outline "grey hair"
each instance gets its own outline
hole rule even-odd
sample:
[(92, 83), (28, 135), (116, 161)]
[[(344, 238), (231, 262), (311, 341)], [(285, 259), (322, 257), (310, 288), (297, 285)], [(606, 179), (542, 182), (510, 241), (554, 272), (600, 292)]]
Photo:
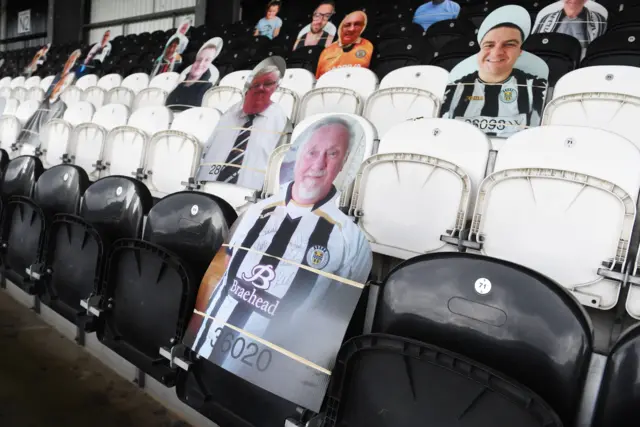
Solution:
[(302, 149), (314, 133), (320, 129), (328, 126), (337, 125), (341, 126), (347, 130), (348, 136), (347, 150), (344, 156), (343, 162), (346, 162), (352, 150), (355, 143), (356, 134), (354, 132), (352, 123), (339, 116), (331, 116), (324, 118), (317, 121), (304, 131), (304, 142), (298, 151), (296, 158), (297, 161), (303, 151)]
[(256, 71), (255, 75), (254, 75), (252, 80), (258, 77), (269, 74), (274, 73), (278, 76), (277, 77), (278, 81), (280, 81), (282, 77), (280, 70), (276, 65), (268, 65), (264, 67), (263, 67)]

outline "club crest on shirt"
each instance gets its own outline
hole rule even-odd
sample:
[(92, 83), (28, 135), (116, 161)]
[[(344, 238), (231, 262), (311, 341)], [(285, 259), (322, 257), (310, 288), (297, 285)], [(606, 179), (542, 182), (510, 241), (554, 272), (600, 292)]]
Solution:
[(513, 102), (517, 100), (518, 92), (516, 88), (505, 88), (501, 90), (500, 95), (500, 101), (505, 103), (509, 103)]
[(315, 269), (322, 269), (328, 265), (330, 256), (328, 251), (326, 247), (318, 245), (315, 245), (309, 249), (306, 255), (306, 261), (309, 266)]
[(364, 58), (366, 55), (366, 51), (364, 50), (358, 50), (357, 52), (356, 50), (355, 56), (358, 58)]

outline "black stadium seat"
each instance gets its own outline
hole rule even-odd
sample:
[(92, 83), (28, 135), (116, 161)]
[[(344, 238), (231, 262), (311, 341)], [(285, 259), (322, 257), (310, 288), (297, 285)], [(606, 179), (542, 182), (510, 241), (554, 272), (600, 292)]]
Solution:
[(427, 30), (424, 37), (436, 52), (443, 48), (446, 44), (460, 39), (469, 40), (475, 40), (475, 28), (471, 22), (463, 19), (453, 19), (451, 20), (445, 20), (437, 22), (431, 25)]
[(438, 66), (447, 70), (450, 71), (462, 61), (472, 55), (476, 54), (479, 50), (478, 43), (474, 40), (459, 39), (448, 43), (438, 51), (436, 55), (432, 59), (426, 58), (422, 64)]
[(612, 349), (606, 366), (595, 410), (593, 427), (637, 427), (637, 411), (640, 400), (640, 325), (635, 325), (622, 334)]
[(415, 38), (411, 40), (386, 40), (381, 42), (377, 45), (374, 54), (374, 58), (370, 67), (376, 74), (380, 80), (390, 72), (406, 66), (417, 65), (431, 59), (433, 55), (427, 43), (422, 38)]
[(607, 33), (611, 33), (617, 31), (640, 31), (640, 5), (627, 4), (622, 11), (616, 11), (609, 14), (607, 21)]
[(499, 373), (460, 355), (423, 342), (382, 334), (373, 334), (355, 338), (344, 344), (338, 356), (328, 395), (322, 427), (348, 426), (353, 427), (388, 427), (421, 425), (475, 427), (503, 426), (534, 427), (562, 427), (562, 422), (552, 409), (536, 394)]
[(581, 63), (581, 67), (601, 65), (615, 65), (640, 66), (640, 31), (618, 31), (611, 33), (606, 33), (592, 41), (588, 47), (586, 54)]
[(592, 330), (588, 315), (576, 300), (563, 288), (545, 276), (516, 264), (477, 255), (458, 253), (442, 253), (415, 257), (401, 264), (390, 273), (383, 284), (372, 331), (415, 339), (452, 351), (505, 374), (531, 390), (545, 400), (561, 418), (566, 426), (574, 424), (592, 353)]
[[(35, 185), (43, 171), (41, 160), (33, 156), (19, 156), (9, 162), (4, 171), (0, 196), (2, 220), (3, 225), (1, 246), (2, 250), (2, 264), (0, 268), (2, 279), (16, 280), (17, 285), (22, 286), (25, 273), (24, 267), (15, 265), (18, 271), (14, 271), (11, 264), (14, 259), (5, 251), (9, 243), (20, 245), (26, 244), (19, 239), (26, 239), (26, 236), (16, 234), (12, 236), (10, 232), (11, 226), (24, 220), (29, 227), (32, 216), (26, 218), (21, 215), (33, 214), (33, 212), (27, 212), (19, 208), (21, 198), (30, 199), (33, 195)], [(7, 241), (12, 237), (12, 242)]]
[(526, 41), (523, 46), (523, 50), (536, 55), (545, 61), (549, 67), (549, 85), (553, 87), (560, 77), (577, 68), (580, 62), (582, 51), (580, 43), (575, 37), (560, 33), (545, 33), (543, 34), (532, 34)]
[(73, 165), (57, 165), (44, 172), (37, 181), (32, 196), (14, 196), (10, 198), (8, 206), (8, 218), (3, 224), (2, 236), (4, 256), (4, 267), (7, 271), (7, 275), (15, 284), (22, 285), (24, 289), (31, 293), (42, 295), (42, 289), (37, 289), (32, 277), (27, 273), (27, 269), (36, 268), (42, 262), (49, 231), (55, 214), (77, 214), (81, 198), (89, 184), (87, 173), (80, 167)]
[(152, 198), (147, 188), (140, 182), (132, 178), (120, 176), (111, 176), (101, 179), (90, 185), (84, 193), (78, 215), (59, 214), (54, 217), (46, 257), (40, 270), (42, 285), (46, 292), (43, 298), (43, 302), (72, 322), (80, 324), (86, 320), (85, 311), (79, 302), (87, 299), (100, 292), (107, 257), (112, 244), (119, 238), (135, 238), (141, 236), (144, 216), (148, 213), (152, 203)]
[(212, 195), (194, 192), (178, 192), (165, 197), (150, 210), (142, 239), (121, 239), (114, 244), (108, 261), (101, 301), (100, 327), (97, 331), (99, 339), (106, 345), (156, 379), (169, 387), (174, 386), (177, 368), (170, 368), (168, 360), (157, 364), (159, 349), (181, 342), (183, 333), (192, 314), (199, 285), (211, 261), (224, 242), (228, 230), (235, 218), (227, 218), (225, 212), (229, 209), (222, 200)]
[(306, 69), (315, 74), (317, 67), (318, 60), (324, 48), (323, 46), (308, 47), (302, 47), (291, 53), (287, 59), (287, 68), (301, 68)]

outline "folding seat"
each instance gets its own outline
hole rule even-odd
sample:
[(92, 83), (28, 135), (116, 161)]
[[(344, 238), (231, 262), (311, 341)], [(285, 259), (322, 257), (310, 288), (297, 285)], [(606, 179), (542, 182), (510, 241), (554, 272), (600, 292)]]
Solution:
[(24, 87), (25, 82), (26, 80), (24, 76), (19, 76), (12, 79), (10, 85), (8, 86), (12, 89), (19, 87)]
[(107, 135), (102, 155), (97, 163), (99, 164), (98, 168), (101, 177), (112, 175), (134, 176), (141, 180), (145, 178), (143, 171), (145, 157), (147, 153), (148, 139), (157, 132), (168, 129), (172, 118), (170, 109), (163, 107), (145, 107), (137, 110), (130, 116), (127, 125), (114, 127)]
[(461, 355), (423, 342), (385, 334), (371, 334), (351, 339), (345, 343), (338, 355), (327, 397), (326, 413), (318, 418), (324, 427), (333, 427), (347, 425), (357, 427), (421, 425), (422, 420), (429, 420), (429, 424), (443, 426), (488, 426), (493, 425), (531, 427), (562, 427), (562, 422), (556, 413), (544, 400), (529, 389), (497, 371)]
[(84, 91), (91, 87), (96, 86), (98, 83), (98, 76), (95, 74), (86, 74), (78, 79), (74, 85), (83, 91)]
[(616, 10), (609, 14), (607, 21), (607, 33), (610, 33), (618, 31), (636, 31), (640, 30), (640, 7), (636, 4), (623, 4), (623, 10)]
[(479, 28), (486, 17), (496, 6), (487, 1), (483, 3), (473, 4), (466, 5), (460, 9), (459, 19), (467, 20), (471, 22), (476, 28)]
[(39, 87), (46, 93), (49, 88), (49, 87), (55, 78), (55, 76), (50, 75), (48, 76), (43, 78), (40, 83)]
[(135, 97), (133, 109), (135, 110), (143, 107), (164, 106), (166, 98), (171, 91), (175, 88), (179, 81), (180, 76), (177, 72), (161, 73), (149, 81), (149, 87), (140, 91)]
[(433, 58), (423, 63), (441, 67), (448, 71), (450, 71), (457, 65), (465, 59), (479, 52), (479, 47), (476, 41), (472, 39), (458, 39), (448, 43), (441, 48)]
[(239, 102), (243, 99), (243, 93), (245, 82), (251, 71), (247, 70), (242, 71), (236, 71), (223, 77), (220, 81), (219, 86), (209, 89), (205, 94), (203, 98), (202, 107), (213, 108), (217, 109), (223, 113), (227, 111), (229, 107)]
[[(370, 328), (374, 334), (387, 334), (419, 341), (457, 353), (489, 368), (497, 370), (536, 393), (556, 412), (565, 426), (574, 425), (593, 351), (592, 327), (586, 312), (571, 296), (547, 276), (519, 265), (493, 258), (461, 253), (439, 253), (418, 256), (404, 262), (391, 271), (380, 286), (380, 292)], [(387, 387), (402, 389), (390, 382)], [(438, 386), (431, 382), (431, 389), (439, 390)], [(468, 408), (468, 403), (461, 403), (460, 408)], [(495, 425), (469, 423), (468, 425)]]
[(84, 100), (91, 102), (98, 109), (103, 105), (106, 99), (106, 93), (112, 89), (121, 85), (122, 81), (122, 77), (118, 74), (113, 73), (101, 77), (96, 86), (92, 86), (84, 90)]
[(193, 188), (195, 174), (201, 157), (201, 153), (221, 117), (221, 113), (217, 110), (208, 108), (199, 107), (189, 109), (177, 114), (171, 126), (171, 130), (156, 132), (149, 141), (144, 174), (146, 183), (154, 197), (162, 197), (168, 194), (180, 191), (188, 187)]
[(89, 186), (84, 193), (77, 214), (59, 214), (55, 216), (51, 226), (44, 259), (40, 266), (33, 269), (40, 277), (35, 284), (46, 292), (41, 297), (43, 302), (70, 321), (83, 326), (90, 332), (95, 324), (86, 314), (93, 306), (93, 297), (101, 292), (107, 257), (114, 242), (121, 238), (139, 238), (142, 233), (144, 217), (151, 207), (152, 201), (150, 194), (144, 185), (133, 178), (114, 176), (110, 176), (99, 180)]
[(82, 167), (88, 172), (90, 179), (98, 179), (103, 166), (99, 161), (102, 158), (105, 140), (109, 131), (118, 126), (124, 126), (127, 122), (129, 115), (129, 111), (126, 106), (119, 104), (109, 104), (97, 109), (90, 123), (83, 123), (75, 127), (72, 134), (68, 151), (70, 155), (71, 162)]
[(640, 148), (640, 136), (636, 130), (635, 123), (640, 112), (640, 89), (636, 83), (640, 77), (640, 71), (637, 67), (623, 66), (593, 66), (572, 71), (561, 78), (557, 83), (553, 93), (553, 98), (547, 105), (542, 116), (542, 125), (567, 125), (586, 126), (604, 129), (618, 134), (633, 142)]
[(124, 239), (115, 243), (109, 257), (100, 306), (100, 326), (97, 332), (101, 342), (154, 378), (169, 387), (174, 387), (178, 368), (170, 365), (169, 361), (158, 358), (160, 349), (181, 342), (194, 306), (199, 285), (210, 263), (228, 236), (229, 226), (225, 213), (224, 202), (214, 196), (197, 192), (181, 192), (164, 197), (149, 212), (142, 239)]
[(630, 141), (611, 132), (593, 128), (573, 126), (541, 126), (520, 132), (509, 138), (497, 155), (494, 172), (484, 180), (479, 190), (469, 237), (463, 245), (487, 255), (517, 263), (534, 269), (556, 281), (570, 292), (584, 305), (603, 310), (611, 309), (617, 304), (621, 287), (617, 276), (626, 266), (640, 183), (640, 150)]
[(92, 104), (86, 101), (81, 101), (69, 107), (65, 112), (62, 119), (54, 119), (43, 125), (41, 129), (41, 138), (42, 144), (36, 152), (39, 154), (45, 168), (49, 168), (58, 164), (71, 162), (69, 150), (73, 129), (82, 123), (86, 123), (91, 122), (95, 110)]
[(86, 172), (77, 166), (69, 165), (59, 165), (43, 172), (43, 166), (37, 158), (29, 156), (22, 156), (13, 161), (20, 160), (23, 167), (30, 168), (36, 180), (32, 185), (32, 192), (16, 194), (9, 199), (5, 214), (6, 219), (3, 224), (2, 239), (3, 267), (5, 276), (31, 294), (41, 295), (44, 290), (36, 286), (37, 273), (32, 277), (31, 272), (36, 271), (43, 258), (50, 227), (55, 214), (76, 214), (81, 198), (89, 183)]
[(593, 427), (607, 427), (611, 426), (622, 427), (633, 427), (637, 425), (637, 406), (640, 399), (640, 373), (638, 369), (638, 364), (640, 352), (640, 326), (636, 324), (623, 333), (612, 348), (606, 366), (594, 414)]
[(448, 72), (442, 68), (431, 66), (422, 66), (418, 65), (401, 68), (390, 73), (381, 81), (379, 88), (368, 99), (363, 111), (363, 116), (374, 123), (378, 131), (378, 135), (382, 138), (388, 130), (398, 123), (411, 119), (422, 117), (438, 117), (441, 105), (448, 82)]
[(422, 36), (424, 31), (421, 26), (413, 23), (396, 19), (379, 27), (375, 38), (374, 45), (377, 46), (381, 41), (389, 39), (402, 39), (407, 40)]
[(523, 46), (523, 50), (533, 54), (544, 60), (549, 65), (549, 86), (553, 88), (560, 77), (572, 71), (578, 67), (582, 53), (582, 49), (579, 41), (574, 37), (566, 34), (558, 33), (538, 33), (529, 36)]
[(290, 53), (287, 57), (287, 64), (288, 68), (300, 68), (305, 69), (315, 74), (319, 58), (325, 46), (306, 46), (298, 48), (296, 51)]
[(37, 76), (32, 76), (25, 81), (24, 87), (27, 89), (31, 89), (35, 87), (40, 87), (41, 77)]
[(21, 102), (25, 101), (27, 98), (28, 91), (25, 87), (21, 86), (17, 86), (11, 90), (11, 97), (16, 99), (20, 101)]
[(376, 89), (378, 82), (376, 75), (369, 69), (355, 67), (334, 69), (322, 75), (316, 83), (316, 87), (305, 95), (301, 100), (297, 118), (297, 122), (312, 115), (326, 112), (356, 114), (360, 114), (368, 98)]
[(372, 62), (371, 68), (381, 80), (391, 72), (398, 69), (409, 66), (416, 65), (426, 62), (433, 55), (427, 43), (419, 37), (414, 39), (408, 40), (399, 39), (397, 40), (385, 40), (376, 46), (376, 55)]
[(0, 97), (0, 99), (5, 99), (4, 110), (2, 110), (2, 115), (15, 115), (20, 104), (20, 103), (21, 102), (16, 99), (10, 98), (4, 98)]
[(121, 86), (113, 88), (106, 93), (106, 103), (119, 103), (131, 108), (136, 95), (144, 89), (148, 87), (149, 81), (149, 76), (144, 73), (136, 73), (128, 76), (123, 80)]
[(281, 79), (280, 86), (272, 96), (272, 101), (279, 104), (286, 113), (290, 120), (294, 120), (297, 112), (297, 108), (301, 98), (307, 93), (313, 89), (316, 81), (315, 76), (310, 71), (302, 69), (287, 69), (283, 78)]
[(0, 88), (6, 87), (10, 87), (10, 86), (12, 79), (12, 78), (8, 76), (3, 78), (0, 81)]
[[(70, 85), (65, 89), (59, 97), (64, 101), (67, 106), (71, 106), (86, 99), (85, 94), (82, 89), (74, 85)], [(71, 74), (68, 78), (72, 79), (73, 77)]]
[(42, 102), (44, 98), (45, 92), (39, 87), (33, 87), (27, 91), (26, 100), (34, 100), (40, 102)]
[(12, 88), (8, 86), (2, 86), (4, 87), (0, 87), (0, 97), (9, 99), (10, 98), (12, 97)]
[(444, 236), (457, 237), (463, 234), (471, 215), (476, 192), (484, 176), (491, 148), (490, 142), (480, 130), (466, 123), (443, 119), (419, 119), (405, 122), (392, 127), (381, 139), (377, 153), (366, 159), (359, 169), (354, 188), (350, 211), (369, 240), (373, 251), (404, 260), (423, 253), (457, 250), (456, 246), (448, 245)]
[(19, 147), (16, 146), (17, 139), (24, 125), (27, 121), (36, 111), (40, 105), (37, 101), (26, 101), (19, 104), (19, 106), (15, 112), (15, 115), (10, 115), (5, 112), (0, 118), (0, 147), (8, 152), (12, 158), (18, 155), (18, 151)]
[(640, 35), (640, 31), (618, 31), (610, 33), (608, 32), (597, 38), (592, 41), (587, 48), (586, 53), (581, 63), (581, 67), (589, 67), (599, 65), (625, 65), (637, 67), (640, 66)]

